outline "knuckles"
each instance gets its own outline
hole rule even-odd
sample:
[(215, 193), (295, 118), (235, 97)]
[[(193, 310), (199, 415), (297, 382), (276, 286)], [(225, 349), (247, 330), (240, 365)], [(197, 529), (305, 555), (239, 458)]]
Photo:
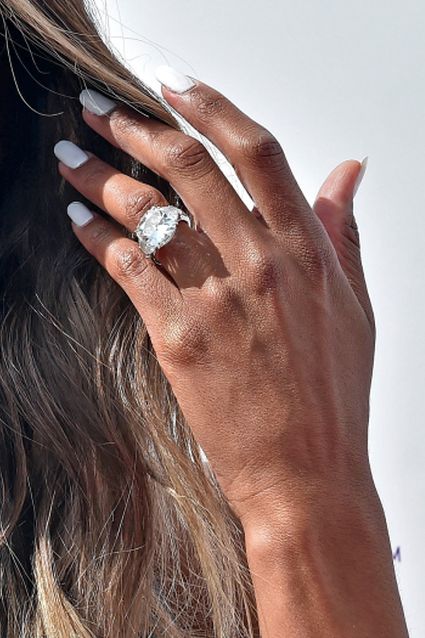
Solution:
[(239, 137), (237, 141), (238, 152), (245, 160), (254, 164), (259, 165), (264, 169), (276, 167), (283, 168), (285, 165), (285, 158), (283, 150), (279, 142), (272, 133), (262, 127), (256, 127), (244, 135)]
[[(144, 131), (144, 135), (147, 135), (151, 144), (158, 148), (163, 166), (170, 172), (189, 174), (191, 178), (205, 177), (216, 165), (204, 145), (199, 140), (180, 132), (175, 132), (174, 141), (170, 142), (168, 134), (164, 139), (162, 133), (152, 131)], [(123, 107), (114, 110), (110, 117), (110, 126), (114, 137), (119, 146), (125, 150), (128, 146), (128, 140), (142, 130), (140, 117), (135, 116), (127, 108)]]
[(161, 347), (162, 355), (172, 367), (207, 365), (214, 361), (216, 350), (225, 343), (221, 336), (221, 331), (227, 327), (233, 316), (244, 316), (239, 310), (243, 300), (239, 292), (219, 279), (213, 279), (203, 286), (197, 312), (192, 309), (190, 314), (171, 321), (171, 325), (163, 332)]
[(208, 324), (211, 326), (214, 333), (229, 322), (231, 318), (239, 313), (244, 302), (240, 291), (234, 286), (227, 283), (222, 279), (212, 278), (204, 285), (203, 294), (203, 303), (208, 320)]
[(250, 288), (256, 297), (262, 297), (267, 294), (274, 293), (282, 284), (282, 268), (278, 261), (267, 256), (261, 255), (257, 255), (254, 260), (251, 261), (251, 266), (249, 270), (249, 276)]
[(207, 362), (210, 358), (211, 354), (211, 331), (207, 326), (207, 322), (199, 319), (195, 319), (191, 316), (187, 316), (175, 321), (163, 332), (161, 339), (161, 347), (162, 357), (166, 359), (171, 366), (185, 367)]
[(135, 115), (126, 107), (121, 107), (112, 111), (109, 121), (110, 126), (115, 138), (120, 145), (124, 148), (126, 139), (131, 136), (140, 129), (140, 118)]
[[(246, 316), (253, 316), (261, 305), (259, 301), (269, 305), (269, 321), (274, 322), (273, 312), (280, 292), (285, 286), (288, 265), (280, 252), (282, 247), (255, 244), (249, 247), (240, 263), (240, 271), (235, 285), (235, 280), (219, 278), (210, 278), (204, 284), (200, 293), (198, 308), (179, 319), (172, 319), (171, 324), (164, 332), (162, 340), (163, 355), (171, 366), (178, 371), (179, 366), (207, 365), (215, 360), (217, 346), (227, 348), (226, 336), (229, 332), (229, 323), (236, 324), (246, 321)], [(330, 275), (330, 257), (327, 252), (317, 249), (304, 254), (310, 277), (320, 296), (321, 285)], [(296, 263), (300, 266), (300, 259), (296, 258)], [(303, 270), (307, 267), (304, 263)]]
[(140, 277), (148, 266), (148, 262), (145, 256), (141, 252), (139, 247), (136, 245), (122, 249), (116, 250), (112, 257), (111, 274), (117, 279), (123, 281)]
[(221, 94), (215, 91), (211, 90), (206, 94), (202, 89), (192, 89), (191, 96), (192, 104), (194, 107), (199, 118), (204, 121), (208, 121), (222, 115), (228, 105), (228, 100)]
[(197, 311), (179, 320), (174, 320), (164, 334), (162, 344), (168, 362), (175, 366), (188, 366), (204, 364), (214, 361), (214, 352), (218, 346), (227, 348), (225, 338), (231, 322), (244, 321), (256, 306), (256, 300), (261, 296), (272, 294), (282, 285), (282, 268), (279, 260), (258, 249), (256, 253), (251, 253), (244, 265), (244, 275), (238, 279), (238, 286), (221, 278), (210, 278), (205, 282), (201, 292)]
[(165, 162), (168, 169), (182, 173), (190, 173), (190, 177), (202, 177), (210, 171), (212, 166), (212, 160), (203, 144), (194, 138), (187, 136), (187, 138), (176, 144), (169, 147), (165, 152)]
[(247, 292), (255, 297), (262, 297), (266, 295), (272, 294), (281, 287), (284, 274), (284, 266), (282, 257), (273, 245), (261, 246), (263, 245), (256, 245), (252, 246), (248, 244), (246, 251), (244, 254), (243, 269), (241, 276), (244, 279)]
[(100, 245), (106, 243), (110, 239), (112, 239), (112, 229), (110, 224), (105, 220), (98, 220), (95, 224), (88, 228), (88, 239), (90, 243), (95, 246)]
[(125, 217), (132, 226), (138, 224), (142, 216), (153, 206), (162, 206), (167, 205), (165, 199), (159, 191), (142, 189), (143, 190), (137, 190), (129, 195), (127, 195), (124, 205), (125, 213)]
[(89, 188), (91, 184), (96, 183), (102, 183), (105, 179), (105, 174), (108, 167), (104, 162), (100, 160), (96, 157), (92, 157), (83, 166), (79, 171), (79, 175), (78, 179), (80, 187), (84, 190)]
[(237, 291), (220, 280), (212, 280), (203, 287), (199, 304), (198, 310), (178, 320), (173, 320), (170, 326), (164, 333), (162, 341), (162, 348), (168, 361), (173, 364), (181, 366), (206, 365), (214, 360), (214, 350), (220, 342), (220, 330), (228, 324), (231, 317), (238, 313), (238, 309), (243, 301)]

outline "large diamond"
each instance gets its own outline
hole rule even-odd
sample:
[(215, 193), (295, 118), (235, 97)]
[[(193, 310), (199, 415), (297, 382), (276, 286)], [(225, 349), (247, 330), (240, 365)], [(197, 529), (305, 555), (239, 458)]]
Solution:
[(174, 235), (179, 219), (180, 210), (172, 205), (163, 207), (152, 207), (148, 212), (144, 214), (135, 231), (137, 237), (141, 248), (145, 254), (151, 254), (171, 240)]

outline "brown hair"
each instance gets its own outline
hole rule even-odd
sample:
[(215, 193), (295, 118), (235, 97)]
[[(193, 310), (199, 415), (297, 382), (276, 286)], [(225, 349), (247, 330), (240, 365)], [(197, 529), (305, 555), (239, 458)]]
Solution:
[(184, 418), (157, 360), (144, 324), (126, 295), (75, 238), (65, 211), (67, 203), (82, 196), (60, 178), (52, 149), (59, 139), (71, 139), (135, 178), (154, 185), (174, 203), (180, 203), (168, 184), (124, 153), (108, 144), (83, 123), (78, 96), (83, 87), (95, 88), (173, 126), (178, 125), (160, 100), (122, 65), (99, 35), (96, 19), (83, 0), (0, 0), (0, 72), (3, 90), (0, 108), (0, 523), (0, 625), (2, 638), (144, 638), (165, 636), (175, 638), (244, 638), (258, 635), (254, 597), (243, 542), (243, 529), (230, 509)]

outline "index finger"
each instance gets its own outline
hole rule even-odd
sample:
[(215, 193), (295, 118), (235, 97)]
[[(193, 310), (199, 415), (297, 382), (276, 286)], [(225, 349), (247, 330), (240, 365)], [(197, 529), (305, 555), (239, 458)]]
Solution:
[(193, 126), (222, 152), (230, 162), (262, 215), (269, 225), (284, 229), (285, 225), (304, 221), (310, 225), (312, 218), (311, 209), (294, 177), (285, 156), (282, 146), (271, 132), (245, 114), (227, 98), (216, 90), (197, 80), (190, 78), (167, 66), (161, 66), (156, 70), (157, 79), (161, 82), (163, 95), (169, 104), (175, 109)]
[(72, 221), (72, 229), (79, 240), (86, 249), (103, 267), (128, 296), (144, 321), (152, 339), (156, 341), (170, 318), (181, 312), (183, 302), (179, 289), (157, 265), (143, 254), (137, 242), (126, 237), (123, 231), (118, 225), (87, 208), (82, 202), (77, 201), (70, 204), (67, 211)]

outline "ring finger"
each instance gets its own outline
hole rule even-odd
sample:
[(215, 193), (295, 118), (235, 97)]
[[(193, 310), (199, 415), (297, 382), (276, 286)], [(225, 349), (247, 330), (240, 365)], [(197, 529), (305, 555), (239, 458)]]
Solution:
[[(64, 163), (71, 153), (82, 153), (74, 144), (64, 140), (56, 148), (60, 161), (58, 166), (60, 174), (77, 190), (86, 198), (113, 217), (117, 221), (133, 233), (143, 216), (152, 206), (166, 206), (170, 203), (157, 189), (142, 183), (120, 172), (91, 153), (83, 151), (89, 157), (75, 169)], [(189, 228), (186, 223), (179, 223), (175, 234), (171, 241), (156, 252), (156, 256), (180, 289), (192, 286), (200, 286), (209, 275), (223, 272), (223, 265), (219, 255), (206, 235)]]
[(185, 203), (195, 220), (209, 236), (226, 259), (232, 259), (235, 246), (235, 236), (242, 241), (255, 240), (261, 226), (258, 221), (249, 211), (229, 181), (224, 175), (203, 144), (194, 138), (161, 122), (141, 116), (127, 107), (114, 105), (113, 111), (101, 117), (87, 110), (88, 102), (82, 116), (88, 125), (108, 141), (128, 154), (167, 180)]

